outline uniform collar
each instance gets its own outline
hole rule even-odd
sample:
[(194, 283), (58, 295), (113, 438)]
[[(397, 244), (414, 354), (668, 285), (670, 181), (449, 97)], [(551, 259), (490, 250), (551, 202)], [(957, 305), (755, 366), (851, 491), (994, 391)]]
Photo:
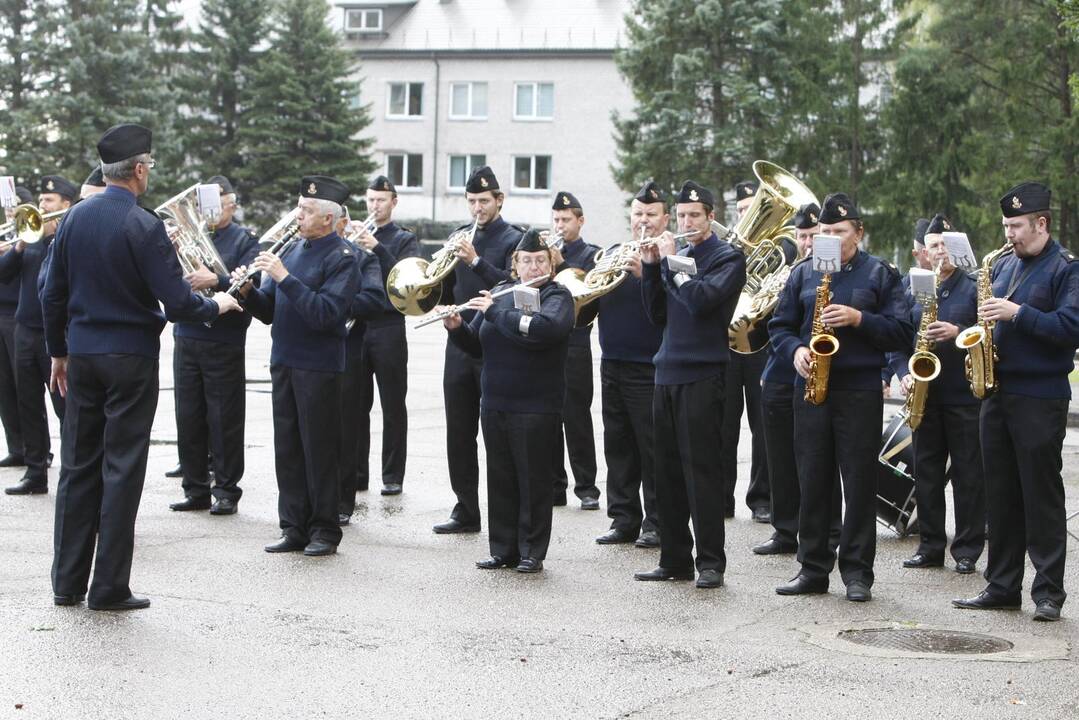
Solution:
[(851, 272), (859, 268), (865, 261), (868, 255), (864, 250), (859, 249), (854, 256), (849, 262), (842, 265), (842, 272)]
[(719, 240), (714, 232), (706, 240), (696, 245), (687, 245), (687, 257), (700, 257), (715, 250), (719, 245)]
[(310, 248), (316, 244), (320, 244), (330, 239), (339, 237), (335, 231), (331, 231), (329, 234), (315, 239), (305, 239), (303, 243), (303, 248)]
[(490, 233), (501, 231), (507, 224), (500, 214), (491, 222), (485, 226), (479, 227), (477, 228), (477, 232)]
[(1050, 236), (1050, 237), (1043, 249), (1038, 255), (1032, 257), (1020, 258), (1019, 262), (1025, 266), (1035, 264), (1042, 259), (1046, 257), (1056, 250), (1059, 246), (1057, 242)]
[(127, 189), (127, 188), (116, 185), (108, 185), (103, 194), (118, 197), (129, 198), (133, 200), (137, 199), (134, 193)]
[(377, 236), (381, 233), (386, 233), (396, 231), (397, 227), (394, 221), (392, 219), (384, 225), (377, 228), (374, 234)]

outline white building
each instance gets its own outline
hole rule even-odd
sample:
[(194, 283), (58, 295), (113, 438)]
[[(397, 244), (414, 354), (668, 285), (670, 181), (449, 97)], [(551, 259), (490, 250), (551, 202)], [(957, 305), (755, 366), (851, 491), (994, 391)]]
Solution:
[(331, 21), (339, 24), (348, 48), (356, 51), (362, 85), (360, 102), (371, 106), (375, 160), (398, 187), (398, 218), (464, 222), (468, 219), (463, 184), (473, 166), (491, 165), (506, 196), (503, 217), (518, 224), (548, 226), (553, 195), (558, 190), (572, 191), (581, 201), (588, 221), (584, 237), (600, 246), (623, 240), (626, 230), (626, 194), (615, 185), (610, 168), (616, 159), (612, 112), (628, 113), (633, 105), (631, 91), (615, 67), (612, 53), (624, 41), (623, 18), (630, 5), (628, 0), (338, 0)]

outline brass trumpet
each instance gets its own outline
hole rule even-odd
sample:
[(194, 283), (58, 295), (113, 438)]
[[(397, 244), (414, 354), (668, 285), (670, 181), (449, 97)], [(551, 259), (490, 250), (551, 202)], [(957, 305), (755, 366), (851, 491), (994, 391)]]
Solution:
[(8, 248), (20, 241), (26, 244), (33, 244), (39, 242), (44, 234), (44, 225), (60, 218), (69, 210), (67, 209), (46, 213), (42, 213), (38, 207), (31, 204), (23, 204), (16, 207), (12, 220), (0, 225), (0, 236), (14, 231), (15, 239), (0, 243), (1, 248)]

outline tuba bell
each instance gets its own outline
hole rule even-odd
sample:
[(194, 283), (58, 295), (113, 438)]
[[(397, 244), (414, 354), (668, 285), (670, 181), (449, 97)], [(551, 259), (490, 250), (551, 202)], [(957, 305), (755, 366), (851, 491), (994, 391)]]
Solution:
[(438, 305), (442, 294), (442, 282), (454, 269), (458, 261), (456, 252), (463, 241), (473, 242), (479, 223), (478, 217), (470, 228), (458, 230), (451, 234), (443, 246), (432, 257), (430, 261), (415, 257), (405, 258), (397, 262), (388, 275), (386, 283), (386, 292), (391, 303), (400, 312), (405, 315), (417, 316), (425, 314)]
[[(200, 266), (204, 266), (216, 274), (228, 276), (229, 272), (212, 241), (207, 229), (208, 225), (198, 208), (196, 183), (158, 206), (155, 211), (162, 219), (176, 251), (184, 275), (196, 271)], [(200, 291), (203, 296), (212, 297), (215, 292), (211, 287)]]

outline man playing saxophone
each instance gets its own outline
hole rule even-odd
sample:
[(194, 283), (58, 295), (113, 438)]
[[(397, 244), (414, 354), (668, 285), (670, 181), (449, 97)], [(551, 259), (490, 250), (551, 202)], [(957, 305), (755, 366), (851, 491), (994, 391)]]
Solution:
[[(837, 556), (829, 545), (833, 484), (837, 464), (841, 473), (846, 504), (839, 549), (839, 565), (848, 601), (870, 601), (876, 540), (875, 513), (877, 464), (882, 406), (880, 375), (886, 352), (909, 348), (913, 332), (897, 269), (859, 249), (864, 229), (858, 209), (848, 196), (839, 192), (826, 197), (820, 215), (821, 233), (840, 237), (840, 266), (831, 275), (831, 301), (819, 308), (815, 299), (823, 276), (807, 261), (793, 268), (769, 327), (773, 348), (781, 361), (792, 363), (798, 375), (794, 397), (794, 426), (798, 442), (795, 449), (800, 490), (799, 539), (800, 572), (793, 580), (775, 590), (782, 595), (825, 593)], [(831, 378), (810, 378), (812, 355), (808, 345), (816, 318), (838, 338), (840, 349), (831, 359)], [(808, 381), (831, 386), (820, 405), (807, 401), (801, 390)]]
[[(954, 341), (960, 330), (976, 322), (976, 284), (971, 277), (955, 268), (946, 249), (942, 233), (953, 228), (943, 215), (938, 214), (930, 222), (924, 240), (930, 263), (939, 270), (936, 292), (936, 320), (925, 327), (924, 338), (919, 338), (939, 360), (940, 373), (926, 385), (923, 406), (914, 410), (922, 415), (913, 435), (915, 461), (913, 470), (921, 541), (915, 554), (902, 562), (906, 568), (942, 567), (947, 544), (945, 487), (948, 481), (946, 471), (950, 457), (956, 532), (950, 550), (960, 574), (974, 573), (985, 542), (985, 498), (978, 428), (979, 402), (971, 393), (964, 372), (965, 352), (956, 347)], [(902, 391), (909, 398), (914, 397), (915, 377), (910, 371), (911, 347), (903, 351), (889, 354), (889, 366), (900, 379)], [(924, 323), (925, 306), (919, 299), (913, 297), (912, 323), (920, 329)]]
[(1025, 182), (1009, 190), (1000, 200), (1004, 233), (1015, 252), (996, 261), (991, 272), (993, 297), (983, 301), (977, 309), (981, 320), (995, 323), (994, 341), (999, 359), (995, 368), (997, 390), (982, 402), (980, 435), (985, 472), (989, 533), (988, 546), (987, 587), (974, 598), (952, 600), (956, 607), (972, 609), (1019, 609), (1026, 553), (1036, 570), (1030, 593), (1036, 605), (1035, 621), (1058, 621), (1066, 595), (1063, 585), (1067, 540), (1061, 455), (1071, 394), (1069, 379), (1079, 341), (1079, 262), (1051, 236), (1050, 188), (1035, 182)]

